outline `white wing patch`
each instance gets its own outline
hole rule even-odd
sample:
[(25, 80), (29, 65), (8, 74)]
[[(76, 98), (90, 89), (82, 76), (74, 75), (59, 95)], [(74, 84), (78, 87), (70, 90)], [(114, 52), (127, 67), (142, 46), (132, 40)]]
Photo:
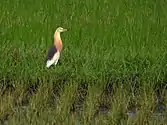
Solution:
[(47, 61), (46, 66), (48, 69), (51, 65), (55, 64), (56, 65), (57, 64), (60, 57), (60, 52), (58, 50), (54, 55), (52, 59)]

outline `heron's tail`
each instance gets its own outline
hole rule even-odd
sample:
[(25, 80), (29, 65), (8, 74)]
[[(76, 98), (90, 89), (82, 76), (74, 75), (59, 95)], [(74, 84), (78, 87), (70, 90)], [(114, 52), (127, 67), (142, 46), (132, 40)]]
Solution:
[(49, 60), (48, 60), (46, 64), (46, 67), (49, 68), (54, 62), (55, 61)]

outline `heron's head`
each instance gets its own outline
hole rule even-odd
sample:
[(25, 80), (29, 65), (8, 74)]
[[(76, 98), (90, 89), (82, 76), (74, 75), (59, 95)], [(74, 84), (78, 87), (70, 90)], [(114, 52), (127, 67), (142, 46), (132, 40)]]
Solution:
[(59, 27), (55, 30), (58, 32), (64, 32), (68, 30), (61, 27)]

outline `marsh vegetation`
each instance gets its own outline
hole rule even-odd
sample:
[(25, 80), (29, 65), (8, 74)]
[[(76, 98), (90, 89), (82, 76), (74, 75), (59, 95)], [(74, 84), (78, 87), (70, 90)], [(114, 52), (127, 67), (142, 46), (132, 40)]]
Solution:
[[(98, 0), (86, 0), (82, 1), (76, 0), (50, 0), (46, 1), (42, 0), (1, 0), (0, 3), (0, 90), (0, 118), (1, 124), (17, 125), (22, 124), (26, 125), (33, 124), (70, 125), (74, 124), (113, 125), (129, 125), (133, 124), (138, 125), (157, 125), (167, 123), (167, 92), (166, 88), (167, 78), (167, 4), (166, 0), (142, 0), (138, 1), (130, 0), (122, 1), (106, 0), (102, 1)], [(48, 49), (53, 44), (53, 36), (55, 29), (59, 26), (61, 26), (70, 30), (62, 34), (63, 48), (61, 58), (57, 66), (47, 69), (45, 63), (45, 59)]]

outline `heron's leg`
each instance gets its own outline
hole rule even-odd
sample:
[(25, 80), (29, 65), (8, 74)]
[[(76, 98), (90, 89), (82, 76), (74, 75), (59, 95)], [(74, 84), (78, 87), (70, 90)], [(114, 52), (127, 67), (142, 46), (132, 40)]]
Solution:
[(59, 59), (58, 59), (55, 61), (55, 65), (57, 65)]
[(53, 60), (54, 58), (54, 63), (56, 66), (60, 57), (60, 52), (57, 52), (54, 56)]

